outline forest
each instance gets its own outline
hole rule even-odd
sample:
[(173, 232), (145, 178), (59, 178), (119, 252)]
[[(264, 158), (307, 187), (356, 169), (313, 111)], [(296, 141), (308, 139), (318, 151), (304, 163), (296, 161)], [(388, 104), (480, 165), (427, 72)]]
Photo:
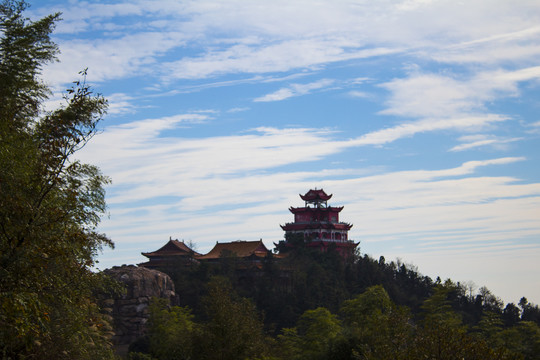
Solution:
[(239, 265), (240, 260), (232, 254), (218, 264), (204, 263), (194, 267), (172, 266), (162, 269), (172, 277), (180, 297), (180, 305), (171, 307), (157, 299), (151, 307), (148, 336), (132, 344), (130, 358), (136, 359), (540, 359), (540, 308), (522, 298), (518, 304), (505, 304), (486, 288), (475, 289), (449, 279), (443, 281), (422, 276), (415, 267), (398, 262), (386, 262), (382, 256), (378, 261), (359, 252), (345, 259), (336, 251), (323, 252), (300, 246), (291, 250), (285, 259), (266, 258), (261, 272), (248, 272)]

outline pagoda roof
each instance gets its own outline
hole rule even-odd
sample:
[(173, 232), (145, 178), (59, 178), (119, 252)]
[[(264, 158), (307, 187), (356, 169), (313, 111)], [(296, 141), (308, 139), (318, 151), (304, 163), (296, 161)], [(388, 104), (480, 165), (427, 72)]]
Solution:
[(310, 201), (321, 200), (325, 201), (329, 200), (332, 196), (332, 194), (329, 195), (325, 193), (323, 189), (311, 189), (304, 195), (299, 194), (303, 201)]
[(284, 225), (280, 225), (283, 230), (286, 231), (302, 230), (309, 229), (327, 229), (346, 230), (350, 230), (353, 225), (348, 223), (343, 223), (321, 222), (307, 222), (305, 223), (288, 223)]
[(331, 207), (320, 207), (316, 208), (310, 207), (290, 207), (289, 210), (292, 213), (299, 213), (308, 211), (311, 212), (315, 212), (322, 211), (326, 212), (331, 211), (341, 212), (343, 210), (344, 206), (337, 207), (333, 207), (329, 206)]
[(251, 256), (264, 257), (269, 253), (269, 251), (261, 240), (257, 241), (248, 241), (238, 240), (233, 242), (221, 243), (218, 242), (210, 252), (204, 255), (196, 257), (200, 260), (218, 259), (221, 258), (224, 253), (229, 253), (234, 255), (240, 258), (246, 258)]
[(170, 239), (164, 246), (157, 250), (152, 252), (142, 252), (141, 254), (146, 257), (151, 258), (157, 256), (183, 256), (194, 255), (196, 256), (201, 255), (187, 246), (183, 241), (175, 240)]

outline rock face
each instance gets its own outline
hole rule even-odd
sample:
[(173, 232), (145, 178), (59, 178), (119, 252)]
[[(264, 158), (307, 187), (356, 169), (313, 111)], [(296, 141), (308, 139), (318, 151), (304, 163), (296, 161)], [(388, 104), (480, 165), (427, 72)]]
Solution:
[(165, 298), (171, 302), (171, 305), (176, 305), (178, 301), (175, 292), (174, 285), (170, 277), (162, 272), (132, 265), (125, 265), (105, 270), (104, 273), (121, 282), (126, 285), (126, 293), (119, 298), (111, 299), (103, 299), (102, 304), (103, 309), (112, 316), (113, 320), (115, 334), (112, 340), (115, 345), (124, 345), (129, 344), (138, 338), (144, 335), (146, 329), (145, 325), (149, 316), (148, 307), (152, 297)]

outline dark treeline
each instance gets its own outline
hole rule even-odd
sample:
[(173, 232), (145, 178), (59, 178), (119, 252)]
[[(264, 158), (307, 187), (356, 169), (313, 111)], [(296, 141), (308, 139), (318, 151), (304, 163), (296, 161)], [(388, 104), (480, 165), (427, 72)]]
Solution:
[[(149, 354), (132, 354), (133, 359), (139, 356), (153, 356), (157, 359), (232, 359), (251, 358), (284, 359), (487, 359), (540, 359), (540, 308), (523, 298), (518, 304), (505, 304), (485, 287), (474, 293), (472, 287), (448, 280), (432, 279), (419, 273), (415, 267), (398, 262), (386, 262), (383, 257), (377, 260), (358, 252), (346, 259), (333, 250), (322, 252), (300, 246), (288, 252), (286, 259), (268, 257), (258, 269), (247, 269), (241, 260), (231, 255), (214, 264), (203, 263), (189, 267), (172, 265), (161, 270), (172, 276), (180, 297), (180, 307), (153, 306), (149, 337), (134, 344), (132, 350), (138, 349)], [(162, 330), (187, 320), (191, 330), (167, 330), (193, 342), (183, 349), (190, 354), (171, 358), (155, 349), (165, 349), (164, 338), (175, 343), (170, 335), (161, 334)], [(165, 325), (156, 318), (156, 313), (161, 313), (161, 319), (168, 319)], [(226, 347), (218, 351), (215, 344), (221, 344)], [(170, 321), (178, 315), (185, 320)]]

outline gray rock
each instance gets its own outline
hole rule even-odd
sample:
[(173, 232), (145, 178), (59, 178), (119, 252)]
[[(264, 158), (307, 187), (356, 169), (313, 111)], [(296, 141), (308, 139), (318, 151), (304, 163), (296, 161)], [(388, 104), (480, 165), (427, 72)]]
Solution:
[(114, 334), (112, 341), (116, 346), (129, 344), (138, 338), (144, 335), (146, 331), (146, 325), (149, 316), (148, 307), (150, 302), (153, 297), (168, 299), (171, 305), (178, 305), (178, 298), (175, 293), (174, 284), (169, 276), (159, 271), (132, 265), (124, 265), (119, 267), (115, 267), (105, 270), (104, 273), (122, 283), (126, 285), (126, 292), (117, 298), (111, 299), (103, 299), (100, 304), (113, 319)]

